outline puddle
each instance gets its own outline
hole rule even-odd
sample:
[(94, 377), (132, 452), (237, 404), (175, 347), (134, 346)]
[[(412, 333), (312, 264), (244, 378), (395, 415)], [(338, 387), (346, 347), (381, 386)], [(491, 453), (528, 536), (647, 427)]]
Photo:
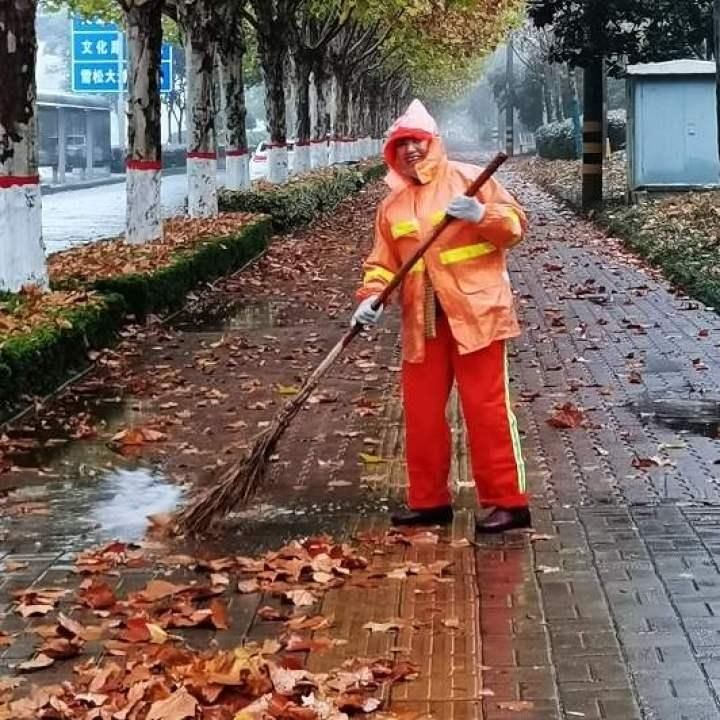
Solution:
[(636, 405), (638, 411), (642, 418), (649, 419), (663, 426), (682, 432), (687, 432), (717, 439), (720, 435), (720, 396), (714, 396), (695, 394), (674, 394), (670, 393), (654, 394), (647, 393), (639, 399)]
[(179, 487), (168, 483), (160, 473), (147, 468), (117, 469), (110, 472), (98, 481), (96, 492), (98, 497), (91, 505), (88, 518), (98, 526), (98, 533), (109, 538), (116, 538), (126, 541), (139, 539), (144, 534), (148, 524), (147, 517), (156, 514), (173, 510), (179, 501), (182, 492)]
[(185, 311), (172, 323), (172, 327), (185, 332), (238, 330), (243, 331), (273, 327), (280, 325), (283, 319), (283, 315), (289, 304), (283, 301), (270, 300), (252, 302), (222, 303), (215, 302), (204, 306), (197, 305)]
[[(153, 403), (135, 398), (122, 400), (100, 396), (86, 397), (78, 406), (86, 419), (88, 428), (97, 428), (97, 433), (81, 439), (69, 438), (60, 419), (58, 426), (35, 428), (31, 425), (15, 428), (9, 433), (13, 446), (8, 456), (16, 471), (0, 474), (0, 494), (9, 498), (8, 519), (20, 524), (22, 537), (7, 536), (10, 543), (34, 541), (42, 546), (53, 547), (76, 536), (91, 537), (98, 541), (115, 538), (129, 541), (141, 538), (147, 529), (147, 516), (173, 509), (180, 499), (182, 489), (168, 481), (152, 464), (152, 448), (145, 448), (143, 460), (119, 454), (108, 446), (109, 439), (121, 428), (142, 424), (158, 412)], [(22, 505), (41, 505), (23, 518)]]

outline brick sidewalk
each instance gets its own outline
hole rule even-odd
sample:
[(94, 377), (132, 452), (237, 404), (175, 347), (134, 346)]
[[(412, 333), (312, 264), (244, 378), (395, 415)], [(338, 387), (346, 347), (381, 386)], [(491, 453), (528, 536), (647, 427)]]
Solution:
[[(674, 293), (615, 243), (510, 171), (505, 179), (530, 211), (533, 234), (511, 257), (525, 333), (512, 350), (513, 383), (534, 503), (535, 534), (515, 534), (471, 545), (473, 495), (457, 402), (450, 407), (456, 438), (452, 480), (461, 510), (454, 526), (437, 545), (389, 549), (382, 563), (453, 561), (448, 580), (426, 588), (413, 575), (361, 593), (350, 587), (329, 593), (320, 610), (335, 617), (335, 634), (349, 641), (327, 654), (310, 653), (309, 668), (319, 672), (347, 657), (406, 653), (422, 670), (419, 680), (395, 687), (388, 704), (404, 720), (681, 719), (720, 718), (720, 570), (716, 562), (720, 546), (720, 455), (712, 423), (663, 424), (647, 414), (654, 400), (674, 401), (712, 396), (720, 382), (720, 322), (715, 314)], [(194, 475), (223, 455), (219, 452), (273, 416), (278, 402), (272, 388), (301, 378), (343, 328), (352, 305), (351, 292), (371, 229), (375, 190), (367, 197), (279, 245), (255, 270), (221, 285), (171, 328), (156, 328), (130, 339), (111, 365), (82, 382), (72, 403), (109, 422), (100, 438), (79, 441), (43, 455), (45, 478), (30, 470), (0, 476), (0, 486), (29, 485), (16, 503), (43, 502), (49, 514), (0, 518), (1, 558), (30, 565), (0, 578), (0, 596), (7, 612), (0, 629), (18, 633), (24, 628), (8, 605), (13, 589), (75, 581), (68, 572), (73, 554), (108, 535), (107, 518), (115, 511), (118, 486), (157, 476), (142, 492), (164, 489), (163, 473)], [(385, 509), (403, 489), (401, 410), (396, 387), (398, 352), (395, 316), (367, 342), (360, 342), (334, 372), (325, 389), (337, 399), (311, 407), (283, 441), (273, 489), (214, 549), (219, 552), (256, 553), (293, 537), (327, 531), (343, 538), (386, 526)], [(146, 462), (120, 461), (105, 449), (106, 437), (131, 419), (143, 423), (174, 403), (174, 413), (192, 412), (192, 421), (168, 427), (169, 443), (150, 449)], [(222, 646), (273, 633), (255, 620), (255, 610), (273, 599), (253, 596), (231, 600), (232, 634), (215, 634)], [(568, 402), (585, 409), (586, 426), (562, 431), (546, 424), (556, 405)], [(34, 636), (24, 632), (0, 658), (0, 673), (32, 653)], [(363, 625), (396, 620), (402, 625), (396, 633), (368, 634)], [(120, 587), (141, 587), (157, 570), (122, 576)], [(298, 277), (316, 273), (317, 288), (299, 287)], [(360, 451), (376, 455), (386, 462), (357, 463)], [(40, 682), (56, 680), (56, 671), (33, 676)], [(108, 411), (109, 399), (117, 392), (125, 399)], [(241, 416), (248, 428), (230, 427)], [(131, 533), (120, 524), (112, 532)]]

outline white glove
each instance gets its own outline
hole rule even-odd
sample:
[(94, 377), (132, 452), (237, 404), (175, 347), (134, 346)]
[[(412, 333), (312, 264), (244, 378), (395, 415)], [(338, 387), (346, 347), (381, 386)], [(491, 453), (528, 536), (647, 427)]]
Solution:
[(352, 317), (351, 325), (371, 326), (377, 324), (383, 313), (384, 309), (382, 305), (376, 310), (373, 310), (372, 305), (376, 301), (378, 296), (371, 296), (360, 303)]
[(450, 203), (446, 212), (450, 216), (472, 223), (476, 224), (481, 222), (485, 214), (485, 205), (481, 203), (475, 198), (463, 195), (453, 199)]

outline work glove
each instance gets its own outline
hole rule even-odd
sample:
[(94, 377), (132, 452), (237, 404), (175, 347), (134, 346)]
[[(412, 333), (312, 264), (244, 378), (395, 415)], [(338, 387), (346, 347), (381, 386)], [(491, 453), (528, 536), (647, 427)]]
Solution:
[(481, 203), (474, 197), (470, 197), (463, 195), (453, 199), (450, 203), (447, 209), (446, 214), (455, 218), (476, 224), (481, 222), (485, 214), (485, 205)]
[(382, 305), (376, 310), (373, 310), (372, 306), (379, 296), (375, 295), (367, 298), (360, 303), (352, 317), (351, 325), (371, 326), (377, 324), (383, 313), (384, 309)]

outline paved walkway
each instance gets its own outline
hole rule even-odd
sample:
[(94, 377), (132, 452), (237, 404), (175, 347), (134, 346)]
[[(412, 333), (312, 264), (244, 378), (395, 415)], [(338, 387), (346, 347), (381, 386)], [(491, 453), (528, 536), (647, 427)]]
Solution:
[[(720, 318), (673, 291), (621, 247), (510, 171), (504, 178), (530, 211), (533, 234), (513, 255), (512, 272), (526, 332), (512, 350), (513, 384), (534, 501), (535, 532), (472, 542), (472, 491), (457, 404), (451, 405), (457, 448), (452, 480), (461, 510), (454, 527), (430, 543), (387, 547), (377, 559), (383, 564), (454, 562), (450, 575), (428, 587), (412, 574), (359, 591), (351, 586), (328, 594), (319, 611), (334, 615), (338, 635), (348, 641), (326, 654), (310, 653), (309, 666), (318, 671), (360, 654), (403, 656), (421, 665), (420, 679), (395, 687), (387, 701), (396, 717), (420, 720), (555, 720), (560, 718), (673, 720), (719, 718), (720, 644), (720, 483), (716, 401), (720, 377)], [(103, 354), (99, 367), (56, 405), (15, 427), (16, 462), (44, 467), (0, 474), (0, 488), (24, 487), (8, 496), (0, 528), (6, 560), (29, 566), (1, 576), (0, 597), (9, 604), (11, 591), (28, 585), (67, 582), (71, 555), (106, 537), (139, 537), (144, 510), (171, 507), (178, 491), (164, 478), (200, 475), (272, 417), (280, 401), (278, 388), (296, 384), (342, 331), (352, 305), (351, 291), (371, 233), (373, 207), (382, 191), (373, 189), (307, 231), (278, 243), (256, 267), (204, 294), (172, 326), (155, 326), (132, 335), (117, 352)], [(346, 540), (385, 530), (385, 514), (404, 484), (400, 406), (397, 391), (397, 320), (393, 316), (384, 327), (354, 346), (281, 445), (273, 487), (251, 511), (231, 521), (232, 533), (203, 549), (207, 553), (257, 553), (294, 537), (328, 531)], [(144, 449), (141, 461), (120, 458), (105, 447), (109, 436), (132, 421), (161, 428), (169, 441)], [(255, 621), (255, 611), (273, 597), (231, 601), (232, 633), (221, 643), (271, 636), (271, 630)], [(22, 444), (36, 438), (78, 432), (78, 411), (98, 435), (29, 454)], [(0, 660), (8, 668), (31, 651), (34, 636), (23, 633)], [(564, 430), (547, 423), (567, 403), (583, 424)], [(398, 620), (395, 632), (371, 635), (363, 626)], [(2, 628), (15, 632), (23, 628), (9, 607)], [(132, 575), (132, 587), (158, 572), (154, 568)]]

